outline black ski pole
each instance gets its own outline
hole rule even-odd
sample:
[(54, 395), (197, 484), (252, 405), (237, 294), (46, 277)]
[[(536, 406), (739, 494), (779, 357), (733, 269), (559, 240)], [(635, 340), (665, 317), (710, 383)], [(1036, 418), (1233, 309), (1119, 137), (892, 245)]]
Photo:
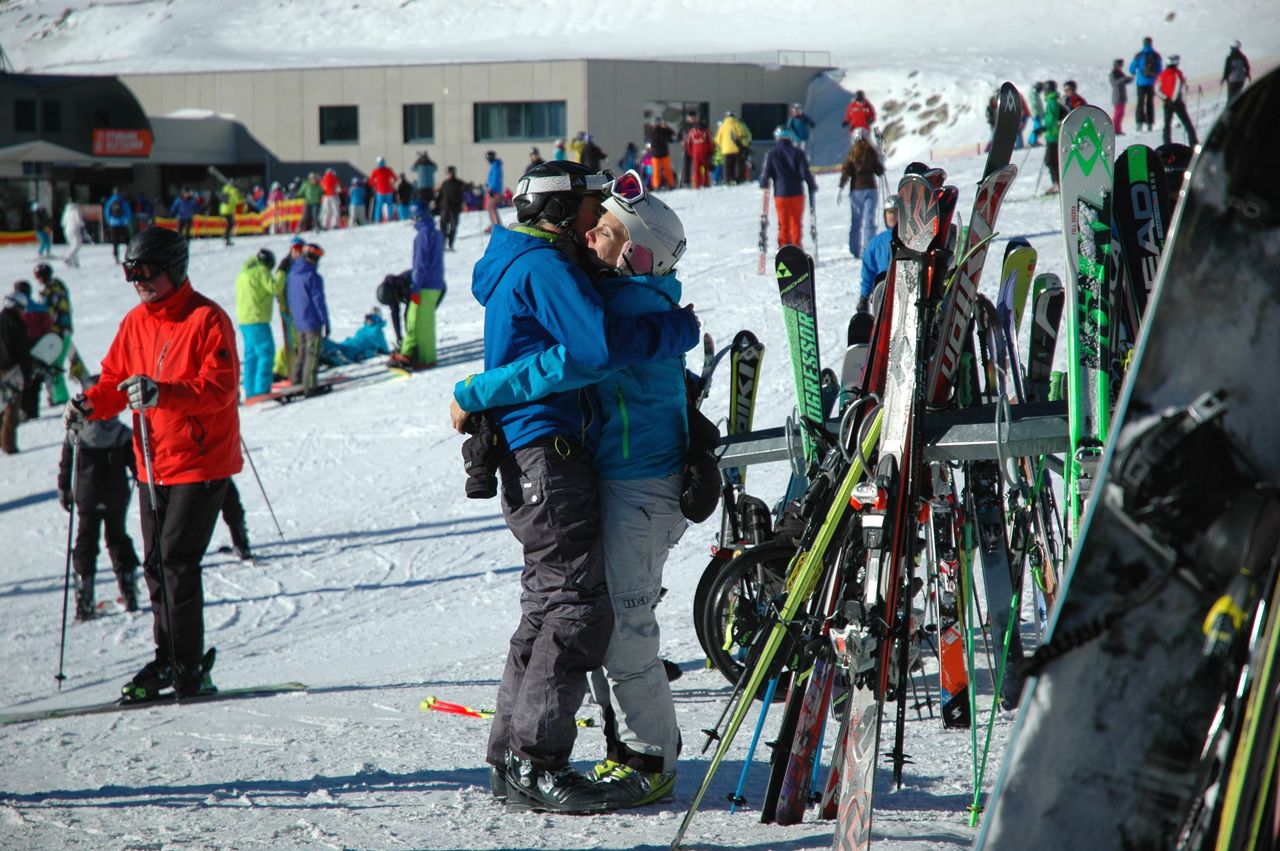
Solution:
[(241, 435), (241, 445), (246, 458), (248, 459), (252, 472), (259, 487), (261, 493), (267, 505), (280, 539), (284, 540), (284, 536), (264, 487), (249, 449)]
[(176, 685), (177, 659), (173, 633), (174, 627), (167, 589), (163, 553), (161, 548), (162, 540), (160, 517), (156, 495), (149, 440), (149, 433), (145, 411), (137, 410), (140, 438), (143, 452), (148, 491), (153, 523), (152, 545), (155, 556), (154, 563), (158, 574), (166, 625), (167, 640), (174, 685)]
[(58, 691), (66, 678), (64, 671), (64, 661), (68, 603), (70, 586), (70, 576), (72, 564), (72, 538), (75, 516), (75, 499), (77, 488), (77, 482), (79, 447), (79, 437), (74, 429), (70, 435), (72, 450), (70, 489), (71, 500), (69, 512), (64, 579), (64, 591), (62, 607), (62, 616), (58, 671), (54, 678), (58, 681)]

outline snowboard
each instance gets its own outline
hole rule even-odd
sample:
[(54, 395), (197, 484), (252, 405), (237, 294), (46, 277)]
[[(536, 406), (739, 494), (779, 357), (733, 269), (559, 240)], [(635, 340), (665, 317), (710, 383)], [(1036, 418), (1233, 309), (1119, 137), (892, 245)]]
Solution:
[[(1116, 421), (1099, 468), (1098, 491), (1085, 513), (1046, 647), (1033, 660), (1021, 710), (975, 846), (982, 849), (1167, 848), (1177, 846), (1182, 823), (1203, 798), (1203, 759), (1241, 678), (1250, 640), (1275, 632), (1255, 628), (1271, 605), (1255, 599), (1232, 603), (1245, 617), (1225, 649), (1214, 614), (1256, 554), (1246, 555), (1264, 493), (1256, 484), (1280, 482), (1280, 445), (1273, 439), (1280, 408), (1273, 372), (1280, 359), (1280, 186), (1271, 174), (1275, 133), (1280, 129), (1280, 74), (1272, 72), (1249, 87), (1222, 113), (1194, 162), (1174, 222), (1133, 362), (1116, 407)], [(1269, 551), (1252, 585), (1273, 584), (1274, 553)]]

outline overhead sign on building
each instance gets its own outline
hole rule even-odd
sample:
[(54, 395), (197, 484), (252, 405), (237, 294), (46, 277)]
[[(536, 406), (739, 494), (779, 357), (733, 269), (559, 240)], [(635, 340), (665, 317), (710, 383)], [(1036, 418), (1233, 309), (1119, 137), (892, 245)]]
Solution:
[(93, 142), (92, 153), (96, 156), (146, 157), (150, 155), (153, 143), (152, 132), (147, 129), (112, 129), (94, 128), (93, 133)]

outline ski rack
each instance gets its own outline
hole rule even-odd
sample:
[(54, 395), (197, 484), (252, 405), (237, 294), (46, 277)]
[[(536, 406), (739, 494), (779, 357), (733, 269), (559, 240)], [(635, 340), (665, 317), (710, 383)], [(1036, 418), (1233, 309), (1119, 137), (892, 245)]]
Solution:
[[(998, 460), (1002, 457), (1030, 457), (1061, 454), (1069, 450), (1069, 438), (1066, 401), (1012, 405), (1008, 409), (1008, 422), (1000, 427), (1004, 434), (1003, 448), (998, 446), (995, 404), (956, 410), (930, 411), (924, 419), (924, 459), (928, 461), (953, 461)], [(788, 434), (782, 426), (727, 436), (721, 439), (719, 466), (725, 468), (788, 460), (804, 455), (797, 429)], [(838, 420), (829, 420), (826, 427), (834, 433), (839, 429)]]

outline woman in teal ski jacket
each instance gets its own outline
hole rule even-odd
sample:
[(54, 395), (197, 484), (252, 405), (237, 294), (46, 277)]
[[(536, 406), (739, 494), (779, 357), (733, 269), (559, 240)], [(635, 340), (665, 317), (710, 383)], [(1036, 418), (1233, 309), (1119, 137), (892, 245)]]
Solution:
[[(611, 806), (626, 807), (649, 804), (672, 794), (680, 737), (666, 672), (659, 655), (660, 635), (655, 612), (662, 591), (662, 572), (668, 553), (688, 526), (680, 510), (684, 463), (689, 443), (683, 357), (664, 358), (617, 368), (584, 365), (572, 358), (561, 344), (476, 375), (455, 385), (455, 400), (465, 412), (518, 404), (592, 385), (601, 428), (593, 463), (600, 480), (601, 530), (614, 623), (602, 669), (592, 672), (590, 683), (595, 698), (606, 714), (606, 756), (592, 775), (608, 789)], [(629, 317), (679, 308), (681, 284), (671, 272), (685, 248), (683, 227), (675, 213), (660, 200), (646, 195), (639, 175), (632, 171), (615, 181), (599, 224), (586, 237), (603, 270), (594, 281), (608, 317)]]

